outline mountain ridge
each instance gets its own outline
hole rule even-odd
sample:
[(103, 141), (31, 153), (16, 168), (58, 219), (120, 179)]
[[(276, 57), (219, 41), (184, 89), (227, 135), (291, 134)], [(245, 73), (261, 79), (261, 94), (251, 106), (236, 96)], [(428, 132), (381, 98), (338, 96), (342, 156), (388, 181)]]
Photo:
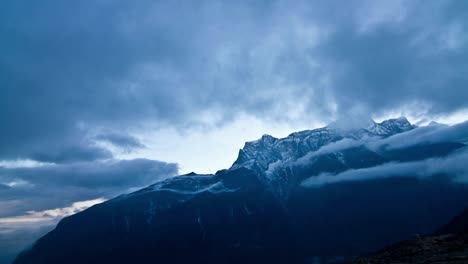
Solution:
[[(239, 150), (238, 157), (231, 167), (234, 169), (241, 167), (252, 168), (259, 165), (260, 169), (266, 170), (268, 165), (279, 159), (297, 159), (312, 151), (316, 151), (321, 147), (325, 145), (345, 138), (360, 139), (365, 136), (370, 137), (374, 136), (381, 137), (386, 137), (411, 130), (415, 128), (405, 117), (401, 117), (394, 119), (389, 119), (376, 124), (373, 120), (371, 126), (351, 129), (340, 129), (339, 126), (331, 125), (324, 127), (311, 130), (305, 130), (292, 133), (283, 138), (276, 138), (270, 135), (265, 134), (260, 139), (248, 142), (246, 142), (243, 148)], [(274, 151), (267, 151), (272, 148)]]
[[(348, 257), (373, 251), (417, 233), (431, 233), (468, 205), (468, 185), (453, 185), (448, 175), (439, 174), (423, 179), (416, 177), (400, 177), (377, 179), (361, 182), (340, 182), (317, 188), (306, 188), (300, 184), (305, 178), (325, 174), (333, 175), (349, 169), (366, 168), (397, 161), (402, 157), (418, 160), (447, 155), (466, 146), (460, 142), (429, 143), (396, 149), (382, 148), (377, 151), (359, 141), (367, 138), (369, 133), (361, 129), (348, 131), (325, 128), (296, 132), (281, 140), (265, 134), (259, 140), (246, 144), (245, 152), (256, 156), (240, 155), (234, 164), (243, 164), (210, 175), (186, 174), (161, 181), (135, 192), (122, 195), (62, 220), (53, 231), (42, 238), (30, 249), (19, 255), (14, 264), (39, 263), (153, 263), (155, 252), (161, 262), (185, 263), (189, 262), (210, 263), (256, 263), (260, 262), (283, 263), (305, 263), (317, 258), (326, 260), (341, 256)], [(395, 135), (403, 135), (416, 127), (401, 118), (379, 124), (386, 127), (384, 135), (372, 136), (377, 142)], [(392, 231), (381, 226), (393, 226)], [(435, 207), (438, 215), (432, 214)]]

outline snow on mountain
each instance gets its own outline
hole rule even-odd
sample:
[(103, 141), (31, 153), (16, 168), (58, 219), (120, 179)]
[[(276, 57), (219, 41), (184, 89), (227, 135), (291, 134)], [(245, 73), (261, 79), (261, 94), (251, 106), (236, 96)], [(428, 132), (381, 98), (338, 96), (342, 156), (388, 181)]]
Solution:
[(144, 194), (150, 192), (171, 192), (176, 194), (187, 195), (195, 195), (200, 194), (206, 192), (212, 193), (233, 192), (237, 190), (237, 188), (230, 188), (226, 187), (223, 180), (211, 174), (199, 174), (192, 173), (188, 174), (175, 177), (171, 178), (158, 182), (145, 188), (131, 194), (123, 196), (121, 197), (127, 197), (131, 196)]
[(248, 142), (245, 145), (239, 152), (238, 158), (230, 168), (233, 169), (244, 167), (255, 170), (258, 172), (263, 172), (267, 171), (270, 165), (280, 160), (284, 163), (296, 160), (310, 153), (318, 150), (322, 147), (330, 143), (345, 139), (352, 139), (357, 140), (366, 137), (388, 137), (400, 133), (408, 131), (416, 127), (404, 117), (386, 120), (380, 123), (375, 123), (374, 121), (368, 122), (366, 127), (352, 128), (344, 128), (337, 123), (330, 124), (329, 126), (312, 130), (307, 130), (293, 133), (286, 137), (280, 139), (267, 135), (263, 135), (259, 140)]
[[(351, 129), (340, 126), (335, 123), (325, 127), (312, 130), (307, 130), (293, 133), (286, 137), (279, 139), (269, 135), (263, 135), (260, 139), (246, 143), (240, 151), (237, 159), (229, 170), (231, 171), (243, 168), (251, 169), (256, 172), (262, 182), (269, 185), (273, 184), (277, 186), (272, 189), (278, 193), (287, 193), (287, 185), (293, 181), (294, 172), (288, 171), (287, 166), (295, 166), (312, 165), (317, 162), (323, 164), (323, 160), (316, 158), (321, 155), (332, 154), (332, 158), (346, 166), (334, 163), (331, 167), (347, 168), (349, 164), (349, 155), (339, 151), (348, 147), (359, 147), (360, 144), (358, 140), (364, 137), (387, 137), (394, 134), (409, 130), (414, 127), (404, 118), (386, 120), (382, 123), (368, 122), (361, 123), (369, 126), (365, 128), (355, 128)], [(206, 193), (213, 193), (232, 192), (238, 189), (226, 187), (222, 177), (210, 174), (206, 175), (191, 173), (159, 182), (131, 194), (121, 196), (120, 200), (132, 196), (140, 195), (150, 192), (171, 193), (175, 195), (187, 195), (191, 196)]]
[(397, 133), (405, 132), (415, 128), (405, 117), (401, 117), (399, 118), (386, 120), (380, 123), (375, 123), (366, 129), (368, 131), (376, 135), (385, 136), (389, 136), (393, 135)]

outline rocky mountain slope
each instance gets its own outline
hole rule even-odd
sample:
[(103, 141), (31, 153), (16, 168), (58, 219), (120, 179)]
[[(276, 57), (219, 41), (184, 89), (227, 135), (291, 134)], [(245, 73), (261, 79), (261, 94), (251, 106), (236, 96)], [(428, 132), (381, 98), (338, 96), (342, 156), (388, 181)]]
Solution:
[(438, 263), (457, 264), (468, 263), (468, 208), (465, 211), (453, 219), (436, 232), (433, 236), (422, 237), (418, 236), (410, 240), (406, 240), (395, 244), (379, 251), (376, 253), (365, 257), (357, 258), (353, 263), (396, 263), (414, 263), (418, 264), (429, 263)]
[(231, 169), (243, 167), (255, 170), (259, 172), (263, 172), (267, 171), (270, 165), (278, 161), (285, 163), (290, 161), (294, 161), (310, 153), (318, 150), (323, 146), (344, 139), (361, 139), (365, 137), (388, 137), (393, 135), (411, 130), (415, 127), (410, 124), (406, 118), (402, 117), (397, 119), (390, 119), (379, 123), (371, 122), (368, 127), (364, 128), (348, 129), (343, 129), (338, 126), (331, 125), (323, 128), (292, 133), (287, 137), (279, 139), (269, 135), (264, 135), (258, 140), (246, 143), (243, 149), (240, 150), (238, 156)]
[(399, 243), (380, 251), (374, 255), (366, 257), (359, 258), (353, 263), (378, 264), (415, 264), (434, 263), (461, 264), (468, 263), (468, 235), (454, 234), (446, 235), (424, 237), (419, 237), (411, 240), (407, 240)]

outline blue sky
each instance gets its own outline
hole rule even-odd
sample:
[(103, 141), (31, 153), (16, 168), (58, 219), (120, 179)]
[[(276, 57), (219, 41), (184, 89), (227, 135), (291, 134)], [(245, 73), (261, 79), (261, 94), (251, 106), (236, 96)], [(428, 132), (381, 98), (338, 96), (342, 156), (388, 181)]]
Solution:
[[(111, 1), (107, 0), (81, 1), (15, 1), (2, 1), (0, 16), (0, 236), (7, 236), (31, 226), (29, 220), (47, 210), (57, 210), (64, 216), (79, 202), (103, 199), (147, 185), (159, 179), (192, 171), (206, 173), (229, 167), (245, 141), (253, 140), (266, 133), (279, 137), (297, 130), (319, 127), (338, 119), (346, 119), (350, 116), (380, 119), (405, 115), (414, 123), (425, 124), (432, 120), (453, 124), (468, 120), (468, 1), (435, 1), (191, 1)], [(26, 216), (29, 221), (19, 223)]]

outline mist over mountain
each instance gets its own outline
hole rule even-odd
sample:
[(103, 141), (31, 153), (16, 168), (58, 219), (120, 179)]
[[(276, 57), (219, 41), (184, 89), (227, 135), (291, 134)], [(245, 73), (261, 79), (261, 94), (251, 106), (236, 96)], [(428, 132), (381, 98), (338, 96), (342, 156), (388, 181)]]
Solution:
[(451, 126), (433, 124), (421, 127), (410, 124), (405, 117), (380, 122), (363, 122), (365, 126), (351, 127), (334, 124), (318, 129), (295, 132), (284, 138), (277, 138), (266, 135), (255, 141), (245, 143), (231, 167), (213, 174), (201, 175), (194, 173), (168, 178), (133, 193), (125, 194), (63, 219), (56, 228), (18, 256), (14, 263), (180, 263), (300, 263), (338, 261), (369, 253), (417, 234), (433, 234), (468, 206), (468, 169), (465, 163), (468, 158), (467, 140), (468, 128), (467, 122)]

